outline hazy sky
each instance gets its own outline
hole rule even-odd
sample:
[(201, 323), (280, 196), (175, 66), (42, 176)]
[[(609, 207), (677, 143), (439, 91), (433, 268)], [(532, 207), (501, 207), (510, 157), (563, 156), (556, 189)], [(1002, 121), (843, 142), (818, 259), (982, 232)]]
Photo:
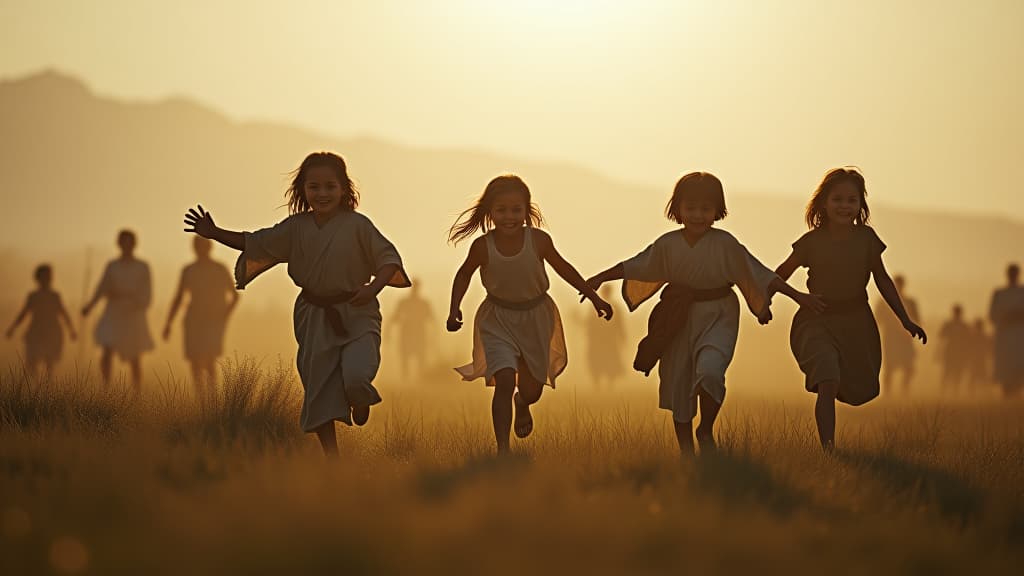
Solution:
[(1024, 125), (1024, 2), (1013, 0), (948, 1), (888, 0), (631, 1), (486, 0), (401, 2), (290, 1), (272, 2), (93, 0), (36, 0), (0, 9), (0, 76), (13, 78), (50, 67), (81, 77), (102, 95), (151, 99), (175, 95), (197, 99), (237, 118), (290, 122), (342, 137), (365, 134), (424, 147), (482, 148), (530, 157), (577, 162), (616, 178), (651, 184), (667, 190), (680, 173), (700, 168), (718, 173), (729, 189), (807, 195), (828, 167), (852, 163), (864, 168), (876, 202), (1000, 213), (1024, 219), (1014, 167), (1020, 163)]

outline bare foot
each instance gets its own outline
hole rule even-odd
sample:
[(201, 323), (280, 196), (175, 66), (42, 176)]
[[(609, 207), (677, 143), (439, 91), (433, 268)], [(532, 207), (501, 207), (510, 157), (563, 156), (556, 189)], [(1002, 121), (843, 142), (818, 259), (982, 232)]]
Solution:
[(519, 393), (517, 392), (513, 397), (515, 409), (514, 428), (515, 435), (519, 438), (526, 438), (533, 432), (533, 420), (529, 405), (520, 401)]

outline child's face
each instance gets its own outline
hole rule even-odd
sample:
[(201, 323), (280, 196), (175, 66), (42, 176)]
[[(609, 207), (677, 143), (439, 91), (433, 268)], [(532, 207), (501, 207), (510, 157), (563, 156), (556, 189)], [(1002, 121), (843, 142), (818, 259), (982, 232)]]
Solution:
[(309, 168), (305, 179), (303, 192), (306, 200), (316, 215), (323, 216), (331, 216), (339, 210), (343, 194), (342, 186), (334, 170), (328, 166), (314, 166)]
[(679, 205), (679, 215), (685, 228), (690, 229), (692, 232), (701, 233), (706, 231), (714, 224), (716, 212), (716, 207), (713, 202), (706, 200), (689, 200), (683, 199)]
[(136, 241), (133, 235), (127, 234), (123, 234), (118, 236), (118, 245), (123, 255), (128, 256), (132, 255), (136, 245)]
[(829, 192), (825, 204), (826, 213), (829, 223), (841, 225), (852, 225), (859, 214), (861, 209), (860, 193), (854, 183), (847, 181), (842, 181), (835, 184)]
[(490, 210), (490, 216), (498, 233), (504, 233), (516, 231), (524, 225), (527, 213), (527, 208), (525, 199), (521, 193), (515, 192), (503, 192), (496, 195)]

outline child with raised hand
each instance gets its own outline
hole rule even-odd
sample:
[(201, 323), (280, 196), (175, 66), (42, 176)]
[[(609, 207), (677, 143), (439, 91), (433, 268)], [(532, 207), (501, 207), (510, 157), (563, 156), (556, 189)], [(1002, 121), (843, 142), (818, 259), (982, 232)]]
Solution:
[(882, 356), (878, 328), (868, 302), (866, 286), (872, 276), (883, 298), (909, 333), (926, 343), (926, 333), (908, 315), (899, 294), (882, 261), (882, 253), (887, 247), (868, 224), (870, 213), (866, 200), (865, 178), (854, 168), (837, 168), (828, 172), (814, 193), (806, 209), (805, 220), (810, 230), (794, 243), (791, 254), (775, 271), (782, 278), (787, 280), (798, 267), (808, 267), (807, 285), (810, 292), (821, 297), (826, 302), (823, 312), (802, 308), (794, 316), (790, 336), (791, 349), (805, 376), (805, 389), (816, 394), (815, 416), (820, 443), (827, 452), (835, 446), (835, 400), (852, 405), (861, 405), (877, 397), (880, 389), (879, 378)]
[(544, 263), (549, 263), (556, 273), (590, 300), (599, 315), (611, 320), (613, 308), (587, 285), (582, 276), (555, 249), (551, 236), (537, 228), (543, 221), (540, 211), (532, 201), (530, 190), (522, 179), (513, 175), (503, 175), (491, 180), (476, 203), (462, 213), (449, 231), (449, 240), (455, 244), (474, 235), (478, 229), (485, 233), (473, 241), (467, 257), (454, 277), (447, 329), (454, 332), (462, 327), (461, 302), (478, 267), (487, 296), (478, 309), (474, 321), (472, 362), (456, 369), (466, 381), (484, 377), (487, 385), (496, 387), (492, 402), (492, 418), (498, 453), (508, 452), (514, 407), (514, 428), (517, 438), (530, 436), (534, 425), (530, 407), (540, 399), (545, 384), (554, 388), (556, 378), (567, 366), (566, 346), (559, 311), (548, 293), (549, 283)]
[(638, 345), (634, 368), (647, 374), (658, 364), (660, 407), (671, 411), (679, 449), (684, 456), (694, 453), (694, 433), (691, 421), (700, 413), (696, 436), (702, 450), (714, 450), (713, 426), (725, 396), (725, 374), (734, 354), (739, 329), (739, 302), (731, 286), (739, 288), (751, 311), (763, 325), (771, 319), (769, 304), (771, 291), (781, 291), (805, 307), (821, 306), (815, 297), (794, 290), (753, 257), (732, 234), (713, 225), (727, 215), (723, 187), (719, 179), (705, 171), (685, 174), (677, 183), (665, 211), (666, 217), (683, 226), (661, 236), (639, 254), (615, 265), (588, 280), (589, 287), (596, 289), (606, 282), (623, 278), (622, 294), (630, 312), (657, 293), (666, 284), (648, 322), (649, 333)]
[(27, 315), (31, 317), (28, 327), (24, 335), (26, 365), (31, 372), (38, 375), (41, 368), (44, 375), (51, 375), (55, 364), (60, 360), (63, 346), (63, 324), (67, 329), (72, 340), (77, 337), (70, 318), (64, 306), (59, 293), (52, 289), (52, 267), (44, 263), (35, 269), (34, 278), (37, 284), (37, 289), (29, 294), (23, 307), (5, 334), (9, 339)]
[(370, 408), (382, 400), (372, 383), (380, 364), (381, 316), (377, 296), (385, 286), (406, 287), (411, 285), (397, 250), (366, 216), (356, 212), (359, 197), (342, 157), (328, 151), (309, 154), (296, 171), (286, 194), (290, 215), (272, 227), (250, 232), (237, 232), (220, 229), (201, 205), (185, 215), (186, 230), (241, 251), (235, 270), (236, 287), (241, 289), (263, 272), (280, 263), (287, 263), (289, 277), (302, 289), (295, 303), (294, 328), (298, 344), (297, 365), (304, 392), (300, 423), (305, 432), (316, 432), (326, 455), (335, 456), (338, 451), (334, 421), (363, 426), (369, 418)]

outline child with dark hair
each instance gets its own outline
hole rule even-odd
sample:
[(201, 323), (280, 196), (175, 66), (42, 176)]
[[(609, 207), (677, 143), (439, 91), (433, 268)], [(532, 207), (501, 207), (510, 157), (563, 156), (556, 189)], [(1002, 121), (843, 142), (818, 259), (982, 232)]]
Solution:
[(754, 258), (732, 234), (712, 226), (727, 215), (723, 186), (717, 177), (704, 171), (684, 175), (676, 184), (666, 208), (665, 216), (684, 227), (664, 234), (638, 255), (617, 264), (588, 280), (589, 287), (596, 289), (606, 282), (623, 278), (622, 295), (631, 312), (666, 286), (648, 321), (648, 335), (640, 342), (633, 367), (647, 374), (658, 364), (660, 407), (671, 411), (680, 452), (686, 455), (694, 452), (693, 419), (700, 413), (700, 425), (695, 431), (702, 450), (715, 449), (713, 426), (725, 396), (725, 374), (734, 354), (739, 328), (739, 301), (731, 287), (738, 286), (751, 311), (763, 325), (771, 319), (769, 305), (772, 291), (781, 291), (803, 306), (821, 306), (815, 297), (792, 289)]
[(152, 285), (150, 268), (146, 262), (136, 257), (137, 237), (133, 231), (125, 229), (120, 231), (117, 240), (121, 255), (108, 263), (93, 296), (83, 308), (82, 315), (86, 317), (100, 299), (106, 299), (106, 305), (94, 331), (94, 340), (102, 349), (100, 367), (104, 383), (110, 385), (113, 357), (115, 353), (130, 366), (134, 391), (140, 394), (142, 377), (141, 354), (154, 348), (146, 314), (152, 299)]
[(23, 307), (5, 334), (10, 339), (26, 316), (31, 316), (28, 327), (24, 335), (26, 367), (37, 375), (41, 367), (44, 375), (52, 374), (53, 367), (60, 360), (63, 344), (63, 334), (62, 319), (71, 339), (75, 340), (76, 334), (70, 318), (58, 293), (51, 288), (53, 275), (51, 266), (44, 264), (35, 268), (34, 277), (38, 288), (29, 294)]
[(823, 298), (826, 306), (822, 313), (802, 307), (794, 317), (790, 335), (791, 349), (806, 377), (805, 388), (817, 395), (815, 413), (820, 443), (827, 452), (833, 449), (835, 438), (835, 400), (852, 405), (861, 405), (878, 396), (880, 387), (881, 347), (878, 328), (868, 302), (866, 286), (872, 275), (883, 298), (909, 333), (925, 342), (927, 337), (923, 329), (912, 321), (903, 304), (896, 286), (886, 270), (881, 256), (886, 247), (868, 223), (871, 214), (867, 204), (865, 179), (855, 168), (837, 168), (828, 172), (814, 193), (806, 209), (805, 220), (810, 230), (794, 243), (792, 253), (775, 271), (782, 278), (787, 280), (798, 267), (808, 267), (807, 287), (812, 293)]
[(200, 205), (185, 215), (186, 230), (241, 251), (235, 270), (236, 287), (241, 289), (263, 272), (280, 263), (287, 263), (289, 277), (302, 289), (295, 303), (294, 328), (298, 344), (297, 367), (305, 393), (300, 421), (303, 431), (316, 433), (326, 455), (335, 456), (338, 451), (334, 421), (359, 425), (367, 423), (371, 407), (382, 400), (372, 383), (380, 364), (381, 315), (377, 296), (385, 286), (406, 287), (411, 285), (397, 250), (367, 217), (357, 212), (358, 195), (342, 158), (328, 151), (309, 154), (295, 172), (286, 196), (290, 215), (272, 227), (250, 232), (237, 232), (221, 229)]
[(462, 213), (449, 231), (449, 240), (455, 243), (470, 237), (478, 230), (485, 233), (473, 241), (467, 257), (454, 278), (447, 329), (454, 332), (462, 327), (461, 303), (476, 269), (480, 267), (482, 283), (488, 294), (475, 315), (472, 363), (456, 369), (467, 381), (482, 377), (495, 389), (492, 405), (492, 417), (498, 453), (508, 452), (515, 405), (515, 435), (520, 438), (526, 438), (533, 430), (533, 418), (529, 407), (540, 399), (545, 384), (554, 388), (556, 378), (567, 366), (566, 347), (560, 315), (548, 292), (549, 284), (544, 262), (549, 263), (556, 273), (590, 299), (598, 314), (608, 319), (612, 316), (612, 307), (587, 286), (582, 276), (555, 249), (551, 236), (536, 228), (544, 221), (525, 182), (517, 176), (505, 175), (493, 179), (473, 206)]

